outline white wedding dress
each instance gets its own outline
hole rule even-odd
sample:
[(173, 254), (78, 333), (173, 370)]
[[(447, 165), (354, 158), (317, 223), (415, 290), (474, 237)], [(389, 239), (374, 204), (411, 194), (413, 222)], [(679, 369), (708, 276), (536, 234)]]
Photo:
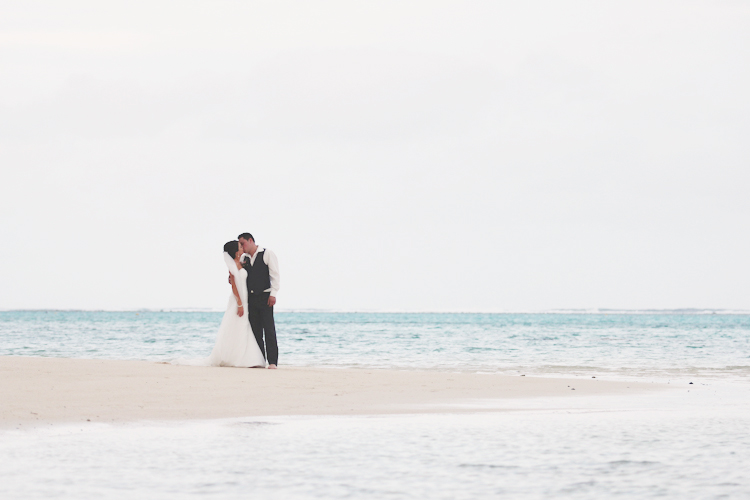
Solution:
[(226, 311), (221, 322), (214, 347), (209, 357), (201, 360), (174, 360), (172, 364), (184, 364), (203, 366), (247, 367), (266, 367), (266, 362), (264, 356), (258, 345), (249, 323), (247, 301), (248, 297), (246, 280), (248, 272), (244, 269), (237, 269), (235, 262), (226, 251), (224, 257), (226, 265), (233, 276), (243, 305), (244, 313), (242, 317), (237, 314), (238, 308), (236, 299), (233, 293), (230, 295)]

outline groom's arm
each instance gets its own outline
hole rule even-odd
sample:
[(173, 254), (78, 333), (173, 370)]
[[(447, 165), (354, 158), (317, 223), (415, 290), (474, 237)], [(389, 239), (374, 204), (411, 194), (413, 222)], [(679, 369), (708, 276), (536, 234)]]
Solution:
[(278, 262), (276, 255), (271, 250), (266, 250), (264, 254), (264, 263), (268, 266), (271, 288), (268, 305), (272, 306), (275, 304), (278, 291), (280, 288), (280, 276)]

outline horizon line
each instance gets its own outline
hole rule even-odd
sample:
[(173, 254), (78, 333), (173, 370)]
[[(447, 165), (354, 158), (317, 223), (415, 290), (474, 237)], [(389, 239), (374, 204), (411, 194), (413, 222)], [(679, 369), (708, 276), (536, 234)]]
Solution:
[[(750, 310), (742, 309), (708, 308), (665, 308), (661, 309), (653, 308), (626, 309), (612, 308), (557, 308), (537, 310), (482, 311), (442, 310), (383, 310), (300, 308), (278, 309), (274, 312), (281, 313), (303, 313), (374, 314), (682, 314), (705, 315), (709, 314), (740, 315), (750, 314)], [(138, 313), (183, 312), (222, 313), (223, 309), (192, 307), (173, 307), (169, 308), (108, 309), (58, 308), (22, 308), (0, 309), (0, 312), (128, 312)]]

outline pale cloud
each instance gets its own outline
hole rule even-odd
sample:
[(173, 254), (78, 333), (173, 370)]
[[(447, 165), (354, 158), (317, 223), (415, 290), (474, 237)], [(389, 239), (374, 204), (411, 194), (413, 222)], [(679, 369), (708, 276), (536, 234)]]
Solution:
[(750, 307), (748, 291), (750, 239), (742, 229), (748, 216), (750, 104), (748, 12), (744, 4), (728, 2), (196, 2), (162, 2), (22, 2), (3, 5), (3, 19), (13, 19), (13, 31), (0, 31), (4, 76), (0, 83), (0, 153), (3, 165), (0, 307), (110, 308), (223, 306), (226, 291), (219, 248), (227, 240), (248, 229), (279, 255), (285, 277), (279, 305), (291, 308), (450, 310), (535, 310), (556, 307)]
[(0, 47), (8, 50), (12, 49), (37, 48), (91, 52), (113, 52), (133, 51), (145, 48), (149, 45), (150, 37), (139, 33), (102, 31), (98, 32), (58, 31), (5, 31), (0, 33)]

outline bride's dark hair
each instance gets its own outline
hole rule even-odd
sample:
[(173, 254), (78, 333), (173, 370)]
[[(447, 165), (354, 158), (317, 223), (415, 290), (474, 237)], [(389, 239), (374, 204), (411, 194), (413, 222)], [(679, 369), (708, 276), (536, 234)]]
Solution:
[(225, 242), (224, 248), (224, 252), (228, 253), (231, 257), (234, 260), (239, 249), (239, 243), (237, 240), (233, 240), (226, 243)]

